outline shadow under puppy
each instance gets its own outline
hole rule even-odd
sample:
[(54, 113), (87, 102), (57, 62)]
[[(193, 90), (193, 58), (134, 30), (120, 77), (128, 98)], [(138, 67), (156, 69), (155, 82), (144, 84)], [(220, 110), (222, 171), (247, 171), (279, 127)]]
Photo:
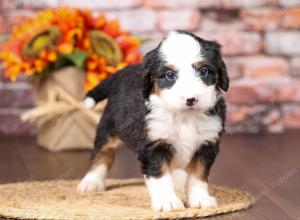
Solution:
[[(87, 106), (92, 107), (98, 102), (107, 97), (108, 101), (97, 130), (92, 164), (90, 169), (78, 186), (79, 192), (105, 190), (105, 177), (114, 160), (116, 147), (122, 142), (136, 152), (141, 163), (141, 168), (151, 199), (153, 209), (164, 211), (179, 210), (184, 208), (184, 204), (177, 196), (175, 191), (177, 186), (186, 191), (189, 207), (200, 208), (217, 207), (217, 200), (209, 195), (207, 180), (210, 169), (219, 151), (219, 139), (224, 127), (226, 107), (224, 101), (222, 91), (228, 91), (229, 81), (225, 65), (221, 56), (219, 44), (199, 38), (191, 33), (180, 31), (174, 31), (169, 33), (155, 49), (146, 54), (143, 64), (131, 65), (113, 75), (88, 92), (85, 102)], [(181, 174), (178, 179), (177, 173)]]

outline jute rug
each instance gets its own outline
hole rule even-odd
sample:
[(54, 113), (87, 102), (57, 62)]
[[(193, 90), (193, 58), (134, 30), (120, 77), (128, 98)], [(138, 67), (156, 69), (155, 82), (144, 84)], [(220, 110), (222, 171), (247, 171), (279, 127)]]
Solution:
[[(231, 212), (248, 208), (254, 203), (254, 198), (246, 192), (234, 189), (211, 185), (209, 190), (217, 199), (219, 207), (212, 209), (186, 209), (182, 211), (170, 212), (156, 212), (151, 210), (149, 198), (146, 188), (142, 179), (129, 179), (125, 180), (113, 179), (107, 181), (107, 191), (97, 193), (79, 194), (75, 190), (79, 180), (67, 180), (36, 182), (28, 182), (0, 185), (0, 216), (9, 218), (28, 219), (63, 219), (67, 220), (74, 219), (104, 220), (117, 219), (128, 220), (163, 219), (174, 219), (183, 218), (202, 217)], [(184, 195), (178, 195), (185, 201)]]

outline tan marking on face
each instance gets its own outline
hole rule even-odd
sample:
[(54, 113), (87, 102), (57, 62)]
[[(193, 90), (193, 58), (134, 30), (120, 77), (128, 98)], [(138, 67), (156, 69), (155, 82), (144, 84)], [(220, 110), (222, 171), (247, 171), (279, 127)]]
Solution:
[(154, 83), (154, 93), (158, 95), (159, 97), (160, 94), (160, 90), (161, 92), (160, 88), (157, 83)]
[(165, 66), (176, 72), (177, 70), (176, 66), (173, 64), (168, 64)]
[(106, 144), (102, 146), (101, 150), (98, 153), (92, 162), (92, 164), (91, 169), (92, 169), (100, 165), (101, 164), (105, 164), (108, 168), (111, 167), (115, 158), (115, 151), (118, 146), (123, 143), (118, 137), (113, 137), (109, 138)]
[(154, 147), (158, 147), (166, 144), (166, 142), (162, 140), (157, 140), (159, 141), (155, 141), (152, 146)]
[(192, 65), (196, 70), (200, 70), (203, 65), (205, 65), (206, 62), (202, 60), (198, 61), (192, 64)]
[(191, 162), (188, 165), (186, 169), (188, 173), (189, 173), (203, 181), (207, 181), (208, 177), (208, 174), (207, 169), (206, 169), (202, 160), (198, 158), (193, 158)]

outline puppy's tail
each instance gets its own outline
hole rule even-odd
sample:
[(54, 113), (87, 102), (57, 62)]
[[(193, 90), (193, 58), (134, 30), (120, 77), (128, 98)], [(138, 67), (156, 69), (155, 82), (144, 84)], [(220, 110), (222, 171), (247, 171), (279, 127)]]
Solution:
[(112, 75), (105, 80), (101, 82), (95, 87), (86, 94), (86, 99), (85, 97), (84, 103), (87, 108), (92, 108), (99, 102), (103, 100), (108, 97), (110, 91), (114, 82), (118, 76), (119, 74), (116, 73)]

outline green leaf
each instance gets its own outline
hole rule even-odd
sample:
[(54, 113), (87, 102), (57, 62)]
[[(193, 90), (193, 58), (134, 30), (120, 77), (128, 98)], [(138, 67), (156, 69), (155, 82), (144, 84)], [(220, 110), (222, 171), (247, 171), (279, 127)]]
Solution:
[(85, 62), (88, 56), (87, 53), (78, 49), (73, 52), (74, 53), (68, 54), (62, 54), (63, 57), (69, 61), (75, 66), (79, 68), (84, 68)]
[(60, 54), (57, 60), (55, 61), (54, 65), (54, 69), (57, 70), (62, 68), (66, 66), (70, 63), (69, 59), (68, 59)]

